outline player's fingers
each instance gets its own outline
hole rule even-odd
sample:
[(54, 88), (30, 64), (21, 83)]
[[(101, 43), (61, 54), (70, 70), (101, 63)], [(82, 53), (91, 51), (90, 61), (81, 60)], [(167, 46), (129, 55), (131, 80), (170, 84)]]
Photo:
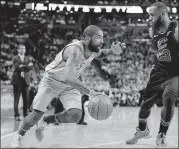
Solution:
[(121, 46), (122, 49), (125, 49), (126, 48), (126, 44), (124, 43), (122, 43)]
[(115, 45), (115, 41), (114, 43), (113, 41), (111, 46), (114, 46)]
[(115, 45), (121, 46), (121, 42), (119, 42)]
[(125, 49), (126, 47), (127, 46), (122, 46), (122, 49)]
[(126, 43), (121, 43), (121, 46), (126, 46)]

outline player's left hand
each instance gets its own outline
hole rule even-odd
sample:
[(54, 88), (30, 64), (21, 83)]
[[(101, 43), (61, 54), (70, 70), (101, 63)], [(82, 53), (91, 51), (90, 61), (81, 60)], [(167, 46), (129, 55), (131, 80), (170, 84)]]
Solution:
[(126, 47), (126, 44), (124, 43), (119, 42), (116, 44), (113, 42), (111, 46), (111, 50), (116, 54), (121, 54), (123, 49), (127, 48)]

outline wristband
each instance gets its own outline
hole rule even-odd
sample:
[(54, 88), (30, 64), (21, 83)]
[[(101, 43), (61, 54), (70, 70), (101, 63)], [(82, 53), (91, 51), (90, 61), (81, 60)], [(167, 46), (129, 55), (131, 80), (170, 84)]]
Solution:
[(92, 90), (89, 92), (89, 96), (92, 96), (92, 94), (94, 91), (95, 90)]

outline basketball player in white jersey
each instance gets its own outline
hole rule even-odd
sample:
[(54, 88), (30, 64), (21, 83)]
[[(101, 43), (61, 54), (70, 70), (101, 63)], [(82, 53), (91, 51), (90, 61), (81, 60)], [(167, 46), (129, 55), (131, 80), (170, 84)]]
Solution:
[[(82, 114), (81, 105), (81, 93), (87, 95), (91, 98), (100, 93), (91, 90), (86, 86), (78, 79), (82, 73), (90, 64), (93, 59), (97, 57), (101, 54), (101, 47), (103, 43), (103, 32), (101, 28), (94, 25), (90, 25), (85, 29), (83, 33), (84, 39), (68, 45), (62, 49), (62, 51), (57, 54), (54, 61), (49, 64), (45, 69), (44, 75), (39, 85), (38, 93), (36, 95), (33, 104), (33, 110), (24, 120), (21, 126), (15, 135), (11, 143), (12, 148), (17, 148), (21, 147), (21, 142), (23, 137), (28, 130), (36, 124), (42, 118), (47, 106), (54, 97), (59, 97), (65, 109), (65, 111), (61, 113), (55, 115), (51, 117), (51, 121), (56, 121), (59, 123), (77, 123), (80, 119)], [(113, 43), (110, 50), (119, 55), (126, 46), (125, 43), (118, 42), (117, 45)], [(41, 122), (40, 124), (42, 129), (37, 129), (42, 131), (36, 133), (36, 136), (39, 141), (43, 139), (43, 128)]]

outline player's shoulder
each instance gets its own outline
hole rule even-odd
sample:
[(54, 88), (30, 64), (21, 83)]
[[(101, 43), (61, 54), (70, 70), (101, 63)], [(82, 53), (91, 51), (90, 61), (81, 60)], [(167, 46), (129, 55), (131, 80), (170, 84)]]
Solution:
[(71, 43), (66, 46), (67, 47), (77, 47), (81, 49), (82, 47), (83, 49), (83, 46), (82, 41), (78, 41)]
[(66, 60), (69, 56), (74, 56), (75, 54), (76, 57), (80, 57), (82, 54), (82, 45), (81, 47), (80, 43), (70, 43), (72, 44), (68, 44), (65, 48), (63, 52), (63, 56)]
[(74, 52), (79, 52), (77, 51), (81, 52), (83, 49), (84, 48), (82, 42), (80, 41), (76, 41), (78, 42), (71, 43), (66, 46), (65, 49), (69, 49)]

